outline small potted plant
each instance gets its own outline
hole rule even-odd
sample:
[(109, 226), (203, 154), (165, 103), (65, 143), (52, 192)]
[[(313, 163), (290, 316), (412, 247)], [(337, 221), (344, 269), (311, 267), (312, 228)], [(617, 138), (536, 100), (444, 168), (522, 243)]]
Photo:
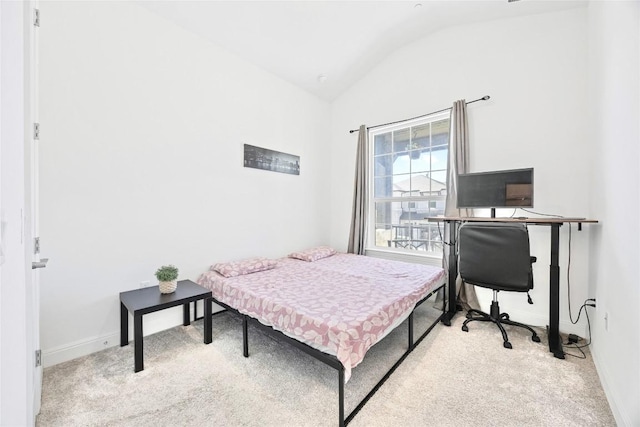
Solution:
[(172, 265), (166, 265), (161, 267), (154, 273), (159, 282), (159, 286), (160, 292), (164, 294), (168, 294), (173, 292), (177, 289), (178, 268)]

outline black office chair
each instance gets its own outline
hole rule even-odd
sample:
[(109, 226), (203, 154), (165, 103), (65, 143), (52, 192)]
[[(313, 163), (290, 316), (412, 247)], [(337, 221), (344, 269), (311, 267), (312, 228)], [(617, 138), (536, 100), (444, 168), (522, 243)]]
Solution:
[(497, 325), (502, 334), (505, 348), (512, 348), (503, 324), (516, 326), (524, 328), (531, 332), (533, 342), (541, 342), (535, 331), (527, 325), (510, 320), (508, 313), (500, 313), (497, 295), (499, 291), (527, 292), (528, 302), (533, 303), (529, 295), (529, 290), (533, 288), (532, 264), (537, 258), (530, 256), (528, 231), (525, 225), (520, 223), (468, 222), (462, 225), (459, 230), (459, 272), (463, 282), (493, 290), (493, 300), (491, 305), (490, 314), (474, 309), (468, 311), (462, 330), (468, 332), (467, 324), (473, 321), (490, 321)]

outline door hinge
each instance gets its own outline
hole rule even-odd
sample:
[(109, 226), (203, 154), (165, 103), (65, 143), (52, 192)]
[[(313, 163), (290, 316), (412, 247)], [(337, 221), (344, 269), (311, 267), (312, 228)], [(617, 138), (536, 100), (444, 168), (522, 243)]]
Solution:
[(34, 140), (39, 140), (40, 128), (40, 127), (39, 123), (34, 123), (33, 130), (33, 136)]
[(34, 240), (34, 254), (39, 254), (40, 252), (40, 239), (39, 237), (35, 237)]
[(34, 26), (39, 27), (40, 25), (40, 16), (39, 9), (35, 8), (37, 9), (34, 9)]
[(35, 365), (36, 367), (40, 367), (42, 363), (41, 356), (41, 350), (39, 349), (35, 351)]

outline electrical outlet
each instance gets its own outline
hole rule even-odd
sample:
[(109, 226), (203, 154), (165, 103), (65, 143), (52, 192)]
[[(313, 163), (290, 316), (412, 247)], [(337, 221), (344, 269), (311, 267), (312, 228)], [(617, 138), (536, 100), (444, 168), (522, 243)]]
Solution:
[(141, 281), (140, 284), (140, 288), (145, 288), (149, 286), (150, 285), (150, 281)]
[(109, 346), (109, 342), (110, 341), (106, 340), (103, 342), (103, 346), (105, 347), (108, 347)]

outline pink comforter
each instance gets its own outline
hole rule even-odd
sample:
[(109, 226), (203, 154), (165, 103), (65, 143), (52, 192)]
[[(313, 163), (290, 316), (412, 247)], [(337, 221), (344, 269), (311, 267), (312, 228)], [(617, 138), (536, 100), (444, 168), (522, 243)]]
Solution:
[(211, 270), (199, 276), (198, 283), (212, 290), (214, 298), (306, 344), (336, 356), (345, 368), (345, 381), (350, 378), (352, 368), (359, 364), (370, 347), (383, 337), (413, 310), (416, 303), (443, 283), (445, 273), (442, 268), (348, 254), (337, 254), (320, 260), (309, 262), (287, 258), (280, 259), (275, 269), (230, 278), (226, 278)]

